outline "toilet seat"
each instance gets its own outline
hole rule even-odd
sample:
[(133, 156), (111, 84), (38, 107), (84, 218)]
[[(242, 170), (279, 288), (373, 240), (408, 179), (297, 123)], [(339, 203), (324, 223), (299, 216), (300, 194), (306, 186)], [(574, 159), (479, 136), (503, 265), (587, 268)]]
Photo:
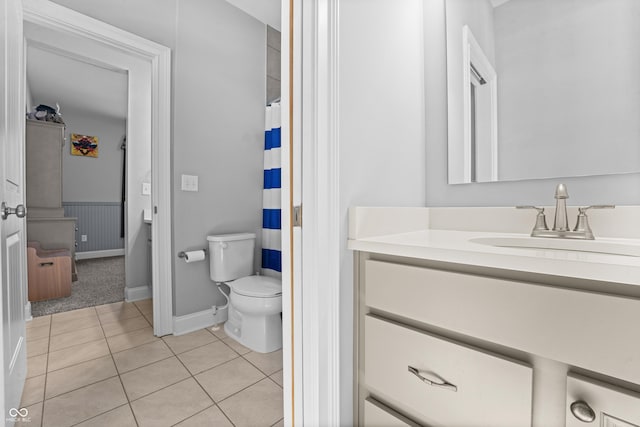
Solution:
[(267, 276), (260, 276), (255, 275), (251, 276), (247, 276), (227, 283), (234, 293), (241, 295), (252, 297), (266, 298), (280, 296), (282, 292), (281, 280)]

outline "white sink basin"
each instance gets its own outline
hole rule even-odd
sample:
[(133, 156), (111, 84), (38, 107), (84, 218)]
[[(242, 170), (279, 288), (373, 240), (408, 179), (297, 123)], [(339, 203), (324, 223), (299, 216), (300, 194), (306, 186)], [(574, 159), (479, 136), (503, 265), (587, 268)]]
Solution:
[(575, 240), (556, 238), (511, 237), (480, 237), (469, 239), (470, 242), (497, 247), (504, 247), (520, 249), (537, 249), (546, 250), (569, 251), (585, 252), (610, 255), (640, 257), (640, 244), (632, 244), (620, 242), (592, 240)]

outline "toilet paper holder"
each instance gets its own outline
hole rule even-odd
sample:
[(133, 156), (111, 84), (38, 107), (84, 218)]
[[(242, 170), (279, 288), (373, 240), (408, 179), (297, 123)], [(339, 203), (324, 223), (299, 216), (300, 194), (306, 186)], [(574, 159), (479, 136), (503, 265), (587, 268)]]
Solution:
[[(184, 258), (186, 257), (185, 252), (187, 251), (180, 251), (177, 256), (180, 258)], [(197, 249), (193, 251), (196, 251), (201, 250), (206, 254), (208, 251), (207, 247), (202, 249)]]

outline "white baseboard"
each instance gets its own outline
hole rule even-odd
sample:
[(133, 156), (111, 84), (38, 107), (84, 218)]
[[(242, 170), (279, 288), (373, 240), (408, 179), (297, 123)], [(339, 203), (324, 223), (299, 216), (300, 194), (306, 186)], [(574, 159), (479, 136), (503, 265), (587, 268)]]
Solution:
[(153, 298), (152, 297), (152, 291), (150, 286), (140, 286), (136, 287), (125, 287), (125, 301), (130, 302)]
[(99, 258), (119, 256), (124, 256), (125, 252), (124, 247), (120, 249), (115, 249), (95, 251), (76, 252), (75, 256), (76, 260), (90, 259)]
[(201, 329), (212, 326), (216, 324), (225, 322), (227, 319), (227, 309), (218, 310), (218, 314), (214, 316), (212, 308), (182, 316), (173, 316), (173, 331), (174, 335), (182, 335)]
[(33, 319), (31, 309), (31, 302), (29, 301), (26, 302), (24, 312), (25, 316), (25, 321), (30, 321)]

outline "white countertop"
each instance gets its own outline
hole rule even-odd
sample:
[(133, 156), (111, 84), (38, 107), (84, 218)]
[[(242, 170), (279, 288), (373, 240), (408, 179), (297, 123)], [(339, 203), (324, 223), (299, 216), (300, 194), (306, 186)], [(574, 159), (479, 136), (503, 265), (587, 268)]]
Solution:
[[(462, 231), (423, 229), (412, 231), (374, 235), (376, 230), (370, 230), (368, 235), (356, 236), (352, 235), (348, 242), (348, 248), (353, 250), (399, 256), (532, 273), (544, 274), (640, 286), (640, 256), (615, 255), (606, 253), (537, 248), (519, 248), (494, 246), (471, 241), (480, 238), (535, 239), (536, 242), (557, 241), (566, 239), (548, 239), (532, 238), (527, 234), (474, 231)], [(598, 238), (594, 241), (582, 241), (578, 243), (588, 250), (600, 247), (604, 244), (623, 245), (630, 248), (632, 252), (640, 254), (640, 239)]]

